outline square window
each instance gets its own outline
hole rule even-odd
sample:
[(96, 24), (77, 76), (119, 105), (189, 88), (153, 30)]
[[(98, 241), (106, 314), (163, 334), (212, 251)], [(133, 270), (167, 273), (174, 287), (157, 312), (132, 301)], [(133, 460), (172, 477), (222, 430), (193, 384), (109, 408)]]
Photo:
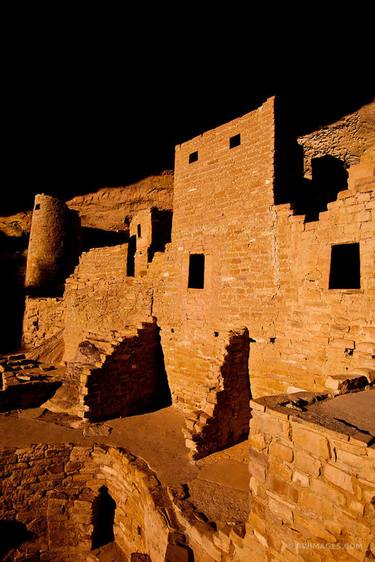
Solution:
[(205, 254), (190, 254), (189, 259), (189, 267), (188, 288), (203, 289), (204, 287), (205, 258)]
[(360, 289), (360, 247), (359, 243), (352, 243), (350, 244), (342, 244), (332, 246), (331, 253), (331, 259), (329, 283), (329, 289)]
[(189, 154), (189, 164), (194, 162), (198, 161), (198, 151), (196, 151)]
[(229, 138), (229, 148), (231, 149), (240, 145), (241, 143), (241, 135), (239, 134), (237, 134)]

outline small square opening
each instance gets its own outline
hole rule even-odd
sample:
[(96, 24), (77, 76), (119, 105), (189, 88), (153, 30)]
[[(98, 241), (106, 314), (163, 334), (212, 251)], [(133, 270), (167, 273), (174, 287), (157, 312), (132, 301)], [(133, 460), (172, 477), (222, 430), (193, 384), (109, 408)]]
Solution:
[(205, 258), (205, 254), (190, 254), (189, 259), (189, 267), (188, 288), (203, 289), (204, 287)]
[(231, 149), (236, 147), (240, 145), (241, 143), (241, 135), (239, 134), (237, 134), (229, 138), (229, 148)]
[(36, 203), (34, 209), (35, 210), (39, 210), (40, 208), (40, 204), (38, 203)]
[(329, 283), (329, 289), (360, 289), (360, 247), (359, 243), (349, 243), (347, 244), (333, 245), (331, 251), (331, 259)]
[(189, 154), (189, 164), (194, 162), (198, 161), (198, 151), (196, 151)]

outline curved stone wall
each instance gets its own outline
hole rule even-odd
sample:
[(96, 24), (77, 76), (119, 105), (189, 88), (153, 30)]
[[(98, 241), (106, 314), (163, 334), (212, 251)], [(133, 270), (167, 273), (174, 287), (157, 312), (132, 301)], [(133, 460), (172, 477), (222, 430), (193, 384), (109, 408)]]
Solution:
[(57, 289), (61, 289), (66, 276), (71, 272), (79, 254), (79, 219), (77, 213), (68, 209), (64, 202), (48, 195), (38, 194), (35, 199), (31, 228), (27, 262), (25, 286), (31, 290), (52, 292)]
[(124, 449), (116, 449), (106, 446), (81, 447), (70, 444), (36, 445), (26, 449), (5, 449), (0, 452), (1, 485), (0, 490), (2, 501), (0, 505), (0, 521), (17, 521), (24, 524), (34, 537), (11, 553), (11, 560), (20, 561), (33, 554), (38, 555), (40, 560), (74, 560), (78, 562), (98, 559), (92, 549), (93, 521), (93, 503), (103, 485), (116, 503), (113, 532), (116, 543), (129, 558), (132, 553), (147, 553), (154, 562), (164, 562), (168, 542), (178, 530), (170, 500), (155, 474), (150, 470), (145, 462), (137, 458)]

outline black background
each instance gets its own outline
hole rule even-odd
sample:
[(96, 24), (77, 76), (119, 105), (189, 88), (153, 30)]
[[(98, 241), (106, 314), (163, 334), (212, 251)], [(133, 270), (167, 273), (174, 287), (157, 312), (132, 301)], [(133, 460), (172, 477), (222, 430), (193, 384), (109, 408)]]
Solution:
[[(164, 169), (173, 169), (174, 145), (251, 110), (271, 95), (280, 95), (284, 101), (290, 130), (298, 134), (309, 131), (352, 111), (372, 98), (374, 93), (372, 71), (362, 52), (364, 45), (346, 37), (348, 21), (345, 30), (338, 19), (326, 22), (326, 14), (320, 13), (312, 33), (296, 23), (297, 39), (280, 26), (275, 14), (272, 26), (265, 25), (265, 20), (250, 18), (244, 13), (223, 14), (220, 23), (208, 18), (203, 20), (198, 5), (189, 4), (180, 8), (173, 21), (161, 21), (163, 14), (151, 14), (149, 7), (141, 6), (137, 16), (116, 12), (103, 14), (100, 7), (83, 9), (80, 14), (57, 7), (53, 13), (45, 6), (28, 8), (29, 12), (8, 15), (3, 24), (9, 35), (3, 52), (2, 85), (2, 116), (1, 215), (30, 207), (34, 194), (39, 192), (52, 193), (64, 198), (94, 190), (101, 186), (123, 185)], [(335, 40), (321, 46), (329, 25), (345, 40), (339, 45)], [(253, 41), (253, 35), (259, 28), (264, 31), (259, 40)], [(362, 29), (367, 18), (362, 18)]]

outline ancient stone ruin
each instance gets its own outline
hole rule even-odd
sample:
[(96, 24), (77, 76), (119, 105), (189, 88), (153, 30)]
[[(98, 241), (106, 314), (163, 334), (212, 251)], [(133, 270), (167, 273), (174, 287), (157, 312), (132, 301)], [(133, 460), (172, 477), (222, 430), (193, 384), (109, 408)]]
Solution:
[[(273, 97), (251, 112), (175, 147), (175, 172), (152, 177), (127, 187), (105, 189), (64, 202), (44, 193), (36, 196), (32, 213), (1, 220), (3, 277), (15, 288), (6, 296), (23, 329), (12, 326), (8, 336), (14, 351), (4, 349), (0, 361), (0, 559), (10, 561), (268, 562), (369, 561), (375, 559), (375, 106), (374, 102), (321, 129), (293, 139), (286, 136), (278, 103)], [(19, 231), (29, 238), (27, 253), (23, 251)]]

